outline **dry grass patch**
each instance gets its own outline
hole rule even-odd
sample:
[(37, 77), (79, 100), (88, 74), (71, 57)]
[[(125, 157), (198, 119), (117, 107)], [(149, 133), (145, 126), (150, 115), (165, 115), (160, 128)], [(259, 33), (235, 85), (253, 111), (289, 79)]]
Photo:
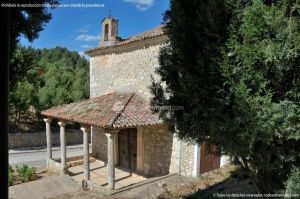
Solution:
[(232, 165), (228, 165), (216, 170), (203, 174), (198, 178), (193, 181), (184, 183), (180, 185), (178, 185), (174, 187), (164, 187), (165, 191), (165, 192), (159, 195), (157, 199), (181, 199), (186, 197), (194, 193), (208, 188), (222, 182), (227, 179), (230, 175), (232, 171), (233, 171), (237, 168), (236, 167)]

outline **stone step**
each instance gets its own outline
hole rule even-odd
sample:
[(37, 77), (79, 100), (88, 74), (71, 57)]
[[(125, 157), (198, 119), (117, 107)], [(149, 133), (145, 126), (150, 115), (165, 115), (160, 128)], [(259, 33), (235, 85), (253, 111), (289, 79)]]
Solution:
[[(68, 162), (67, 165), (68, 167), (72, 167), (80, 165), (84, 164), (83, 163), (83, 159), (78, 159), (80, 160), (76, 160)], [(92, 157), (91, 157), (90, 156), (89, 161), (91, 163), (96, 161), (96, 159)]]

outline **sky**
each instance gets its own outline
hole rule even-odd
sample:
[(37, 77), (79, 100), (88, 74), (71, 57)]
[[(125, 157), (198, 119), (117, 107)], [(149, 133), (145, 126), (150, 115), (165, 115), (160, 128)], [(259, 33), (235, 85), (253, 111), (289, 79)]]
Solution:
[[(163, 13), (169, 8), (169, 0), (61, 0), (60, 2), (65, 7), (59, 7), (51, 10), (52, 15), (52, 19), (44, 26), (44, 30), (39, 33), (39, 37), (31, 43), (24, 37), (22, 35), (20, 41), (22, 45), (31, 46), (35, 48), (52, 48), (58, 46), (65, 47), (72, 51), (74, 50), (78, 52), (82, 55), (84, 51), (98, 46), (101, 35), (101, 20), (111, 14), (112, 17), (119, 19), (119, 36), (122, 38), (126, 38), (133, 35), (141, 33), (161, 24), (163, 21)], [(96, 6), (87, 8), (85, 7), (70, 7), (70, 4), (90, 5), (97, 4)], [(104, 4), (104, 8), (100, 6)]]

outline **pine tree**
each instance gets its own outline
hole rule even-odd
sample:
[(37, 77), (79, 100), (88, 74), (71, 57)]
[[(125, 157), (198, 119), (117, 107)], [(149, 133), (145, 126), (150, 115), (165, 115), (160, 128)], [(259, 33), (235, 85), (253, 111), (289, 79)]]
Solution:
[(166, 30), (170, 43), (161, 49), (159, 60), (160, 64), (157, 72), (161, 78), (160, 82), (154, 79), (151, 89), (154, 96), (151, 101), (152, 105), (184, 106), (184, 110), (169, 110), (160, 112), (161, 117), (169, 124), (176, 127), (179, 138), (199, 143), (207, 140), (221, 145), (223, 153), (231, 156), (237, 164), (250, 172), (261, 192), (269, 193), (284, 189), (284, 183), (293, 167), (300, 168), (300, 63), (299, 55), (300, 49), (300, 10), (299, 0), (255, 0), (197, 1), (171, 0), (170, 7), (165, 16)]
[[(170, 41), (170, 44), (162, 48), (160, 52), (159, 61), (160, 65), (156, 72), (160, 75), (162, 81), (152, 82), (151, 90), (154, 95), (152, 101), (152, 105), (180, 106), (185, 108), (182, 110), (170, 110), (161, 112), (161, 116), (170, 124), (174, 126), (175, 124), (180, 138), (198, 142), (202, 142), (210, 135), (212, 141), (217, 142), (214, 135), (221, 130), (224, 116), (225, 101), (222, 97), (221, 89), (223, 82), (219, 65), (221, 54), (221, 48), (227, 37), (226, 25), (227, 21), (227, 14), (224, 1), (220, 0), (211, 1), (207, 0), (202, 1), (196, 0), (187, 1), (183, 0), (172, 0), (170, 4), (170, 10), (165, 13), (166, 31)], [(164, 84), (166, 84), (166, 88), (164, 90)]]

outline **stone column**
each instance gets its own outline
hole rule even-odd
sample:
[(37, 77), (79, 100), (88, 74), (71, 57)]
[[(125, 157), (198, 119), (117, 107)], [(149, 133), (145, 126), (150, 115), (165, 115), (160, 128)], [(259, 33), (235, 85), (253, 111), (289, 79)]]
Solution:
[(66, 133), (65, 129), (66, 123), (64, 121), (61, 121), (57, 123), (60, 125), (60, 137), (61, 153), (61, 169), (63, 174), (67, 173), (66, 172), (67, 167), (66, 162)]
[(45, 118), (44, 120), (46, 124), (46, 133), (47, 149), (47, 164), (48, 166), (48, 162), (51, 158), (52, 160), (52, 139), (51, 128), (51, 124), (52, 120), (49, 118)]
[(81, 127), (81, 129), (84, 135), (83, 136), (83, 153), (84, 169), (84, 180), (86, 183), (89, 179), (90, 181), (90, 172), (89, 155), (89, 140), (90, 128), (88, 127)]
[(113, 190), (115, 187), (115, 168), (114, 151), (114, 138), (118, 131), (114, 130), (105, 130), (107, 138), (107, 148), (108, 146), (107, 153), (107, 161), (108, 185), (108, 189), (109, 189)]

